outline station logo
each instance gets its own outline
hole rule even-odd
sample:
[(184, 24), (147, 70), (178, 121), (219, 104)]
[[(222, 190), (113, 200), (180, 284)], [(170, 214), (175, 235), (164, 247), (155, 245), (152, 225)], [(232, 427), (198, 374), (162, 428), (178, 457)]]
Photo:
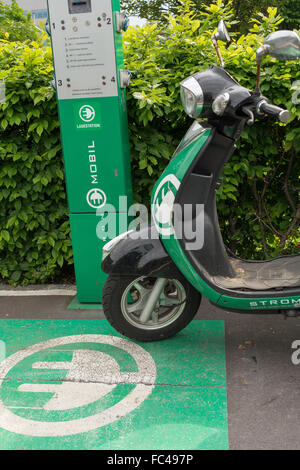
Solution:
[(106, 202), (107, 202), (107, 198), (106, 194), (102, 190), (95, 188), (91, 190), (90, 190), (87, 195), (87, 202), (89, 206), (95, 209), (99, 209), (105, 206)]
[(93, 121), (96, 115), (95, 109), (91, 106), (89, 105), (85, 105), (80, 108), (79, 113), (80, 118), (85, 122), (89, 122)]
[(88, 104), (82, 105), (82, 102), (80, 105), (76, 104), (74, 109), (76, 118), (75, 120), (77, 129), (81, 130), (82, 129), (93, 129), (101, 127), (100, 122), (100, 111), (99, 106), (92, 106)]
[[(61, 337), (38, 343), (14, 353), (0, 364), (0, 427), (10, 432), (28, 436), (47, 437), (69, 436), (94, 430), (115, 422), (137, 409), (152, 392), (156, 379), (156, 367), (152, 356), (142, 347), (128, 340), (110, 335), (87, 334)], [(14, 389), (13, 396), (6, 392)]]

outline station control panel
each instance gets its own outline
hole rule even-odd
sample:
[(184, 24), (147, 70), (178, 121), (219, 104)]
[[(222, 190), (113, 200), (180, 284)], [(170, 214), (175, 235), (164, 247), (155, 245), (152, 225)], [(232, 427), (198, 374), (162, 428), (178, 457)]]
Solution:
[(79, 1), (69, 0), (65, 2), (58, 0), (58, 3), (64, 4), (59, 8), (55, 8), (55, 2), (51, 2), (52, 7), (50, 11), (53, 46), (55, 57), (55, 68), (58, 99), (88, 98), (118, 95), (117, 72), (116, 66), (112, 7), (111, 0), (102, 0), (97, 2), (96, 11), (92, 11), (92, 0)]

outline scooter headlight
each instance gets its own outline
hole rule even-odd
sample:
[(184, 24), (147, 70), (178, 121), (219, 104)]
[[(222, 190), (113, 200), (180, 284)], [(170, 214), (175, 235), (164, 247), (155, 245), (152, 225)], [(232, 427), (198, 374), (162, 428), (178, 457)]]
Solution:
[(204, 94), (202, 88), (196, 79), (193, 76), (188, 78), (181, 83), (181, 98), (183, 106), (185, 111), (189, 116), (193, 118), (197, 118), (200, 116), (203, 109), (204, 101)]

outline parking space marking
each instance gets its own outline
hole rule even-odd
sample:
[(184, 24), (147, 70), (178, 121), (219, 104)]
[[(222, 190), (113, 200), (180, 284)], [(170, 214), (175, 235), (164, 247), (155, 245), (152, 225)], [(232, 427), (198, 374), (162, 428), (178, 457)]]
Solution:
[(228, 449), (224, 333), (224, 322), (195, 322), (177, 336), (165, 342), (139, 344), (120, 337), (105, 320), (40, 321), (36, 320), (2, 320), (0, 327), (1, 337), (6, 344), (8, 356), (0, 365), (0, 449), (22, 448), (27, 449), (209, 449)]
[[(122, 338), (102, 335), (82, 335), (59, 338), (36, 344), (9, 356), (0, 366), (0, 377), (6, 377), (10, 370), (24, 359), (34, 354), (47, 349), (69, 344), (95, 343), (108, 344), (121, 349), (132, 355), (138, 366), (138, 373), (132, 374), (120, 373), (120, 369), (116, 361), (109, 356), (98, 351), (84, 350), (74, 351), (72, 360), (69, 365), (64, 362), (63, 366), (69, 370), (62, 384), (30, 384), (26, 383), (17, 388), (18, 392), (39, 393), (49, 393), (54, 395), (43, 406), (43, 410), (68, 410), (89, 404), (98, 400), (110, 392), (119, 384), (133, 383), (137, 386), (126, 397), (112, 407), (95, 415), (68, 421), (36, 421), (16, 415), (0, 401), (0, 426), (8, 431), (30, 436), (54, 437), (82, 433), (107, 425), (127, 414), (140, 405), (152, 391), (155, 382), (156, 374), (155, 364), (151, 356), (138, 345)], [(58, 362), (58, 368), (55, 367), (56, 363), (49, 363), (51, 367), (45, 367), (54, 370), (61, 369)], [(32, 364), (32, 369), (37, 369), (36, 364)], [(0, 378), (0, 388), (3, 379)]]

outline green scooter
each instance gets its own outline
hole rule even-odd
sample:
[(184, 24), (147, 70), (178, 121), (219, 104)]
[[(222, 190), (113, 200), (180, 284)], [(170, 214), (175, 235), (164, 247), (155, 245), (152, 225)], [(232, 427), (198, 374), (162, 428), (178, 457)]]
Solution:
[(300, 313), (300, 256), (285, 256), (264, 262), (246, 261), (238, 258), (225, 247), (220, 230), (216, 206), (216, 192), (221, 172), (235, 150), (235, 143), (240, 138), (244, 125), (253, 125), (256, 119), (272, 116), (284, 123), (289, 120), (289, 112), (271, 104), (260, 92), (260, 73), (263, 57), (267, 55), (284, 60), (294, 60), (300, 58), (300, 37), (293, 31), (281, 31), (270, 34), (257, 52), (258, 72), (255, 92), (244, 88), (225, 70), (218, 43), (219, 39), (227, 43), (231, 40), (223, 20), (219, 25), (218, 32), (212, 39), (222, 66), (212, 66), (209, 70), (192, 75), (181, 83), (182, 104), (186, 113), (194, 119), (207, 118), (204, 122), (194, 122), (181, 142), (168, 166), (154, 187), (152, 198), (152, 212), (153, 224), (137, 232), (133, 231), (123, 234), (110, 242), (104, 247), (102, 268), (109, 276), (103, 291), (103, 306), (106, 317), (113, 327), (122, 334), (139, 341), (155, 341), (169, 338), (187, 326), (195, 316), (199, 308), (202, 296), (208, 298), (212, 304), (227, 311), (246, 313), (278, 313), (285, 311), (287, 315), (294, 316)]

